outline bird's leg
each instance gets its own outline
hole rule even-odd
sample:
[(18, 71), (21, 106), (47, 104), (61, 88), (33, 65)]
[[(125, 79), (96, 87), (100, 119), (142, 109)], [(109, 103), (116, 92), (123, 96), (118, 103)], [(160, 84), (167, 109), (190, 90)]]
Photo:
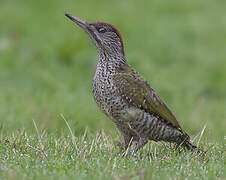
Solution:
[(134, 151), (135, 153), (141, 148), (145, 145), (147, 144), (148, 140), (149, 139), (140, 137), (138, 143), (137, 141), (136, 147)]
[(120, 142), (116, 142), (116, 145), (123, 151), (124, 151), (130, 146), (131, 146), (133, 138), (134, 137), (131, 137), (127, 135), (123, 135), (124, 143)]
[(117, 141), (116, 140), (115, 145), (119, 147), (121, 151), (124, 151), (124, 143)]

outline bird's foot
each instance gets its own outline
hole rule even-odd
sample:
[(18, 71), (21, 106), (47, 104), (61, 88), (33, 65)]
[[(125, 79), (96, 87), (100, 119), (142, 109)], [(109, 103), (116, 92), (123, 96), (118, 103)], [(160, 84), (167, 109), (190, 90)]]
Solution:
[(140, 138), (136, 145), (136, 149), (135, 147), (134, 152), (135, 153), (141, 148), (147, 144), (148, 140), (149, 139), (144, 138)]
[(114, 143), (114, 144), (119, 147), (121, 151), (125, 151), (126, 149), (125, 144), (121, 142), (117, 141)]
[(135, 156), (136, 152), (133, 150), (131, 151), (128, 145), (125, 144), (121, 142), (117, 141), (114, 143), (114, 144), (119, 147), (122, 153), (122, 156), (125, 157)]

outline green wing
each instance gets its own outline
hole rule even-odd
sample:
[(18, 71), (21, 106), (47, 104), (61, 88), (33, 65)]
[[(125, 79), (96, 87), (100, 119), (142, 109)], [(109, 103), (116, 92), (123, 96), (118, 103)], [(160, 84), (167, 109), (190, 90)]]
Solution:
[(150, 86), (135, 70), (128, 66), (124, 66), (123, 68), (119, 69), (115, 75), (113, 77), (113, 83), (119, 91), (120, 94), (131, 103), (135, 106), (143, 109), (147, 112), (152, 112), (163, 118), (163, 119), (167, 121), (179, 130), (179, 131), (188, 136), (181, 128), (176, 118), (173, 114), (163, 102), (159, 97), (157, 94)]

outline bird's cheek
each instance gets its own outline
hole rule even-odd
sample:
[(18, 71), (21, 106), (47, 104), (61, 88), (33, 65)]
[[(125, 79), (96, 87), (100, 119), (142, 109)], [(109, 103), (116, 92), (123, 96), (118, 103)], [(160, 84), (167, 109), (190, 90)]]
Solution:
[(102, 45), (102, 41), (101, 41), (99, 36), (94, 33), (91, 37), (92, 40), (97, 47), (100, 47)]

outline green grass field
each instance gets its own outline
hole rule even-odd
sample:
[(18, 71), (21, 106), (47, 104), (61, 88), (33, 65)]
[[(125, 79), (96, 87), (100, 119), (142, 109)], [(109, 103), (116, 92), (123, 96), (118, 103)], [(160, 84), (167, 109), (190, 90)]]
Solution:
[[(132, 179), (226, 179), (225, 161), (226, 141), (226, 13), (226, 1), (196, 0), (183, 1), (175, 0), (107, 1), (101, 0), (97, 2), (90, 0), (83, 1), (23, 0), (19, 1), (1, 0), (0, 12), (0, 179)], [(184, 130), (194, 138), (194, 143), (207, 151), (206, 157), (184, 151), (178, 153), (171, 144), (151, 142), (134, 156), (130, 155), (124, 156), (114, 144), (120, 137), (113, 124), (104, 114), (100, 112), (92, 97), (91, 90), (92, 78), (94, 74), (97, 61), (97, 51), (85, 33), (64, 16), (65, 11), (88, 21), (105, 21), (113, 24), (119, 28), (123, 36), (126, 55), (129, 62), (152, 86), (175, 114)]]

